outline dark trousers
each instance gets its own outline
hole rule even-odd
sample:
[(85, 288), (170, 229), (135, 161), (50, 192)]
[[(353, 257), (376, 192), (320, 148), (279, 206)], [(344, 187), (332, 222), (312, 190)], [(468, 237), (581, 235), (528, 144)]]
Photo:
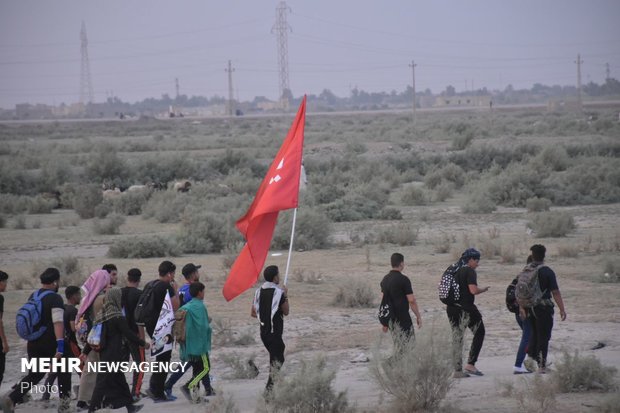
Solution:
[[(32, 387), (40, 382), (44, 377), (46, 373), (36, 372), (30, 372), (17, 383), (14, 388), (9, 397), (14, 404), (22, 403), (24, 394), (30, 391)], [(27, 344), (27, 351), (28, 359), (37, 358), (54, 358), (56, 351), (56, 342), (51, 342), (34, 341)], [(71, 393), (71, 373), (58, 373), (57, 377), (59, 386), (60, 398), (69, 398)]]
[[(145, 361), (145, 348), (133, 343), (128, 343), (129, 352), (134, 363), (141, 363)], [(137, 372), (133, 372), (132, 386), (131, 391), (132, 396), (140, 396), (141, 388), (144, 376), (144, 374), (141, 370)]]
[(273, 386), (273, 375), (278, 371), (285, 360), (284, 355), (285, 346), (281, 334), (265, 333), (261, 333), (261, 339), (266, 349), (268, 350), (270, 358), (270, 372), (268, 381), (266, 387), (269, 391)]
[(546, 364), (549, 343), (553, 326), (553, 319), (554, 311), (553, 306), (546, 306), (540, 305), (533, 308), (530, 312), (528, 319), (531, 323), (532, 331), (528, 348), (528, 355), (533, 359), (537, 361), (540, 368), (544, 368)]
[(187, 384), (188, 388), (192, 389), (202, 382), (203, 385), (207, 393), (211, 390), (211, 386), (209, 374), (210, 370), (210, 362), (208, 354), (203, 354), (200, 358), (192, 359), (191, 363), (192, 369), (192, 377)]
[(1, 344), (0, 345), (0, 386), (2, 382), (5, 370), (6, 357), (6, 353), (3, 350)]
[(517, 354), (515, 363), (515, 367), (521, 367), (525, 357), (528, 348), (528, 344), (530, 340), (531, 332), (531, 323), (527, 318), (524, 320), (521, 319), (518, 313), (516, 313), (515, 316), (517, 322), (522, 330), (521, 338)]
[(460, 307), (452, 306), (447, 306), (447, 314), (452, 328), (453, 338), (453, 359), (455, 371), (462, 371), (462, 356), (463, 338), (466, 327), (474, 334), (468, 358), (468, 364), (475, 365), (484, 342), (485, 330), (481, 315), (476, 306), (466, 310)]
[[(81, 352), (79, 347), (77, 343), (65, 338), (64, 357), (69, 358), (78, 358)], [(44, 384), (46, 388), (45, 394), (49, 395), (47, 391), (50, 387), (55, 382), (58, 377), (58, 373), (51, 372), (48, 373), (46, 378)], [(79, 364), (82, 370), (84, 367), (83, 363)], [(81, 376), (81, 373), (78, 373), (78, 376)]]
[[(166, 397), (164, 390), (166, 380), (167, 376), (167, 372), (162, 372), (152, 373), (151, 376), (149, 386), (151, 391), (156, 398), (160, 398), (165, 399)], [(155, 361), (157, 362), (170, 363), (172, 351), (167, 351), (163, 353), (156, 356)]]
[(132, 404), (133, 400), (124, 373), (121, 372), (97, 373), (95, 388), (89, 405), (89, 411), (94, 411), (103, 407), (110, 407), (115, 410), (122, 407), (126, 407)]

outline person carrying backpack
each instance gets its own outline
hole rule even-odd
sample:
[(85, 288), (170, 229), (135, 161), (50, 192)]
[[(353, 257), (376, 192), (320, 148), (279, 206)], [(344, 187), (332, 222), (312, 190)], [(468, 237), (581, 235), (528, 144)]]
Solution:
[(415, 315), (418, 328), (422, 327), (422, 320), (412, 288), (410, 279), (402, 273), (405, 266), (404, 257), (401, 253), (395, 253), (391, 255), (390, 262), (392, 268), (390, 272), (386, 274), (380, 283), (382, 294), (382, 302), (386, 299), (391, 308), (392, 315), (392, 319), (388, 326), (383, 325), (383, 331), (386, 332), (390, 329), (396, 346), (403, 344), (398, 338), (402, 333), (406, 340), (414, 336), (413, 322), (409, 313), (410, 308)]
[[(464, 378), (473, 375), (480, 376), (484, 375), (475, 367), (485, 336), (485, 329), (481, 314), (474, 303), (476, 295), (488, 291), (489, 287), (478, 288), (476, 268), (478, 267), (481, 256), (480, 252), (474, 248), (468, 248), (463, 253), (458, 263), (452, 265), (459, 267), (454, 275), (459, 291), (459, 299), (447, 305), (446, 311), (453, 331), (453, 348), (454, 378)], [(465, 328), (469, 328), (474, 334), (466, 366), (462, 368), (462, 350)]]
[[(27, 337), (27, 354), (29, 359), (47, 358), (46, 359), (63, 357), (65, 341), (63, 321), (64, 305), (62, 297), (57, 292), (59, 287), (60, 271), (55, 268), (48, 268), (40, 275), (41, 287), (30, 296), (27, 303), (18, 310), (16, 324), (19, 335), (23, 338)], [(45, 372), (30, 372), (16, 384), (10, 394), (2, 398), (1, 405), (3, 412), (13, 412), (16, 405), (24, 402), (24, 395), (28, 392), (44, 378)], [(71, 373), (58, 373), (60, 399), (58, 413), (68, 412), (70, 408), (71, 384)]]
[[(0, 294), (0, 345), (1, 343), (0, 352), (0, 386), (2, 382), (5, 370), (6, 353), (10, 352), (9, 351), (9, 346), (8, 341), (5, 334), (3, 317), (4, 313), (4, 298), (2, 294)], [(5, 271), (0, 271), (0, 293), (5, 292), (6, 290), (9, 276)]]
[[(566, 320), (567, 315), (554, 271), (549, 267), (544, 264), (546, 249), (542, 244), (535, 244), (530, 249), (533, 261), (532, 265), (537, 267), (536, 276), (538, 280), (538, 287), (542, 293), (539, 300), (536, 300), (531, 307), (525, 307), (521, 304), (520, 313), (523, 318), (527, 316), (532, 328), (532, 332), (527, 351), (529, 357), (537, 362), (538, 366), (538, 372), (544, 374), (547, 370), (547, 363), (548, 347), (553, 326), (554, 305), (551, 296), (559, 308), (562, 321)], [(519, 281), (517, 284), (517, 298), (519, 301)]]
[[(520, 341), (516, 356), (515, 363), (513, 367), (513, 374), (525, 374), (532, 373), (532, 371), (525, 367), (525, 361), (527, 349), (531, 334), (531, 324), (527, 317), (522, 317), (520, 313), (520, 307), (516, 297), (516, 288), (519, 278), (518, 274), (509, 285), (506, 291), (506, 305), (509, 311), (515, 314), (515, 319), (522, 332)], [(526, 261), (529, 266), (532, 262), (532, 257), (530, 254)]]
[[(134, 314), (142, 292), (139, 288), (142, 272), (137, 268), (132, 268), (127, 273), (127, 283), (125, 287), (121, 288), (122, 294), (122, 307), (130, 329), (144, 341), (145, 336), (144, 327), (136, 325)], [(134, 363), (141, 363), (146, 361), (145, 348), (133, 342), (129, 341), (127, 344), (132, 359)], [(141, 390), (144, 374), (141, 370), (133, 373), (131, 393), (135, 402), (141, 399)]]

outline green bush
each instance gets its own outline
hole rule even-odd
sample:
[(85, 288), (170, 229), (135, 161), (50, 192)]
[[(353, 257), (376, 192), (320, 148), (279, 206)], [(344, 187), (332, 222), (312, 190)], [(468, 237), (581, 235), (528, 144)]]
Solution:
[(418, 239), (419, 229), (408, 224), (393, 224), (385, 227), (381, 227), (378, 233), (378, 242), (382, 243), (395, 244), (401, 246), (413, 246)]
[(26, 220), (24, 215), (18, 215), (14, 217), (14, 220), (12, 225), (12, 229), (21, 230), (26, 229)]
[(309, 361), (302, 361), (299, 370), (286, 377), (282, 371), (275, 375), (273, 389), (263, 402), (258, 405), (257, 412), (264, 413), (352, 413), (354, 410), (348, 406), (346, 392), (335, 392), (332, 386), (337, 371), (328, 367), (326, 359), (322, 357)]
[(73, 200), (73, 207), (79, 216), (83, 219), (93, 218), (95, 215), (95, 209), (103, 200), (102, 190), (96, 185), (90, 184), (92, 185), (83, 185), (76, 188), (75, 194), (76, 194)]
[(363, 308), (374, 308), (376, 292), (374, 292), (368, 283), (357, 280), (353, 280), (347, 284), (346, 287), (340, 287), (339, 290), (335, 296), (333, 301), (333, 305), (343, 307), (354, 308), (358, 307)]
[(162, 191), (154, 193), (142, 208), (143, 212), (142, 213), (143, 218), (153, 218), (161, 223), (175, 222), (179, 222), (186, 206), (189, 200), (189, 195), (172, 191)]
[(152, 192), (153, 191), (147, 190), (126, 192), (115, 198), (111, 199), (109, 203), (112, 210), (118, 214), (125, 215), (141, 215), (144, 206), (151, 196)]
[(599, 277), (598, 281), (605, 283), (616, 283), (620, 282), (620, 258), (609, 258), (605, 261), (604, 270), (604, 274)]
[(5, 228), (6, 226), (6, 218), (5, 216), (0, 214), (0, 228)]
[(28, 208), (28, 214), (48, 214), (52, 213), (52, 211), (57, 205), (56, 200), (46, 199), (41, 196), (38, 196), (31, 199)]
[(536, 236), (542, 238), (549, 237), (556, 238), (565, 236), (576, 228), (573, 217), (567, 212), (549, 211), (545, 212), (536, 213), (528, 223), (527, 226), (533, 230)]
[(402, 214), (400, 210), (396, 208), (392, 207), (386, 207), (382, 208), (377, 217), (378, 219), (383, 220), (402, 220)]
[(120, 240), (111, 245), (108, 251), (107, 256), (111, 258), (148, 258), (174, 256), (179, 256), (179, 250), (174, 241), (158, 236), (144, 236), (142, 237), (136, 237)]
[(529, 212), (536, 212), (549, 211), (550, 207), (551, 207), (552, 203), (548, 198), (542, 198), (534, 197), (526, 200), (526, 207)]
[(559, 390), (564, 393), (573, 392), (583, 392), (592, 390), (605, 391), (610, 391), (618, 388), (614, 377), (617, 372), (617, 368), (603, 365), (594, 355), (582, 357), (577, 350), (571, 355), (564, 349), (561, 361), (556, 363), (554, 378), (557, 382)]
[(469, 191), (467, 191), (468, 194), (461, 208), (461, 212), (468, 214), (487, 214), (496, 210), (497, 206), (496, 202), (493, 200), (488, 191), (484, 186), (475, 186)]
[(95, 234), (100, 235), (111, 235), (118, 234), (120, 226), (125, 223), (125, 217), (117, 214), (110, 214), (107, 218), (103, 219), (95, 219), (93, 222), (93, 229)]
[(401, 197), (401, 204), (409, 206), (419, 206), (428, 204), (429, 197), (425, 190), (421, 188), (414, 186), (408, 186), (403, 189)]
[[(332, 230), (332, 223), (326, 215), (318, 210), (302, 208), (298, 210), (294, 242), (293, 248), (297, 250), (303, 250), (322, 249), (330, 246), (329, 238)], [(276, 249), (289, 249), (292, 221), (292, 211), (285, 211), (280, 214), (272, 242), (272, 247)]]
[(423, 411), (436, 411), (440, 404), (444, 400), (451, 385), (451, 376), (453, 372), (451, 345), (451, 331), (445, 322), (439, 328), (437, 323), (427, 323), (424, 328), (416, 331), (415, 339), (409, 339), (401, 334), (394, 337), (394, 351), (389, 359), (376, 348), (371, 361), (370, 370), (372, 376), (382, 389), (393, 397), (391, 403), (389, 411), (399, 413), (405, 413)]
[(213, 213), (204, 208), (191, 205), (186, 208), (183, 214), (179, 238), (179, 242), (183, 251), (187, 253), (218, 253), (227, 248), (232, 248), (237, 243), (242, 241), (242, 237), (236, 229), (234, 225), (235, 218), (231, 215)]
[(570, 164), (570, 160), (567, 152), (565, 148), (557, 145), (545, 147), (536, 157), (534, 161), (539, 163), (542, 167), (548, 168), (554, 171), (562, 171), (566, 169)]
[(323, 206), (323, 209), (328, 217), (335, 222), (342, 222), (357, 221), (374, 218), (381, 212), (381, 206), (376, 202), (372, 200), (369, 200), (360, 195), (352, 194), (348, 194), (343, 198), (337, 199), (336, 201)]
[(81, 261), (77, 258), (73, 256), (65, 256), (63, 257), (59, 257), (49, 260), (35, 261), (31, 272), (31, 278), (38, 280), (40, 275), (46, 268), (50, 267), (57, 268), (61, 274), (60, 283), (61, 286), (76, 285), (81, 285), (84, 280), (83, 267)]

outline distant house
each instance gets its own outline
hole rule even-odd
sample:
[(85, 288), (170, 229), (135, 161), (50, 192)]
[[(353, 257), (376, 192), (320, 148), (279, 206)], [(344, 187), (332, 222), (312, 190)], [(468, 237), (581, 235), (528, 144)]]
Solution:
[(435, 100), (434, 107), (489, 107), (492, 99), (491, 95), (455, 95), (453, 96), (438, 96)]

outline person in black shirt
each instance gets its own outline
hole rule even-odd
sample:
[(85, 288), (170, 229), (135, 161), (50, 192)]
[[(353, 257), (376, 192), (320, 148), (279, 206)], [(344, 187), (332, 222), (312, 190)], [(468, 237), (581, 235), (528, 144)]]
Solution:
[[(122, 288), (122, 297), (121, 304), (130, 330), (144, 341), (145, 335), (143, 326), (138, 326), (135, 321), (134, 313), (142, 292), (139, 288), (142, 272), (137, 268), (131, 268), (127, 274), (127, 286)], [(133, 342), (129, 341), (127, 343), (132, 360), (136, 363), (141, 363), (145, 361), (145, 350), (143, 346), (140, 346)], [(131, 393), (135, 402), (141, 398), (141, 387), (143, 380), (144, 373), (140, 371), (133, 373), (132, 388)]]
[[(74, 286), (68, 286), (65, 290), (65, 294), (68, 304), (65, 304), (63, 317), (64, 335), (64, 357), (77, 358), (80, 356), (81, 352), (77, 340), (75, 332), (75, 320), (77, 313), (76, 305), (78, 305), (81, 299), (81, 291), (80, 287)], [(58, 374), (54, 372), (49, 372), (45, 381), (45, 391), (42, 397), (43, 400), (49, 400), (50, 396), (49, 389), (56, 379)]]
[[(64, 340), (63, 317), (64, 307), (62, 297), (57, 294), (60, 276), (59, 270), (55, 268), (48, 268), (40, 275), (41, 285), (39, 294), (49, 290), (53, 292), (41, 297), (42, 311), (40, 325), (46, 328), (43, 334), (35, 340), (27, 341), (27, 354), (29, 359), (48, 358), (62, 358), (64, 353)], [(23, 403), (24, 394), (30, 391), (30, 389), (44, 378), (45, 373), (39, 372), (29, 372), (13, 389), (9, 395), (2, 398), (1, 405), (4, 412), (13, 412), (16, 404)], [(71, 373), (59, 373), (58, 377), (60, 397), (59, 412), (67, 412), (70, 407)]]
[[(473, 248), (468, 248), (462, 255), (459, 261), (459, 268), (454, 277), (459, 285), (460, 299), (455, 305), (448, 305), (446, 310), (453, 332), (453, 346), (454, 378), (463, 378), (472, 375), (482, 376), (483, 374), (475, 367), (485, 336), (485, 329), (481, 314), (474, 303), (476, 295), (488, 291), (489, 287), (478, 288), (476, 268), (479, 266), (480, 252)], [(462, 355), (463, 337), (465, 328), (469, 328), (474, 333), (467, 363), (463, 372)]]
[[(174, 278), (176, 270), (176, 266), (170, 261), (163, 261), (158, 267), (159, 279), (152, 281), (153, 285), (153, 296), (156, 304), (155, 308), (162, 309), (167, 291), (170, 296), (174, 313), (179, 307), (179, 299), (176, 293), (177, 287)], [(175, 397), (168, 397), (165, 393), (165, 383), (167, 376), (167, 372), (160, 372), (152, 373), (149, 384), (149, 388), (146, 392), (148, 396), (156, 402), (174, 401)], [(171, 350), (159, 354), (155, 357), (155, 361), (167, 363), (171, 361)], [(154, 341), (153, 335), (156, 327), (157, 317), (154, 320), (145, 324), (145, 330)]]
[(520, 309), (521, 315), (524, 319), (526, 315), (531, 325), (532, 330), (528, 347), (528, 356), (538, 363), (538, 373), (546, 373), (546, 364), (548, 352), (548, 347), (551, 336), (553, 325), (554, 306), (551, 300), (552, 295), (559, 308), (562, 322), (566, 319), (566, 313), (562, 297), (557, 282), (556, 276), (553, 270), (544, 264), (546, 249), (543, 245), (537, 244), (530, 248), (532, 255), (533, 263), (539, 264), (538, 273), (538, 280), (540, 288), (543, 294), (541, 303), (528, 310)]
[(273, 265), (265, 268), (263, 275), (266, 282), (258, 289), (256, 290), (251, 311), (251, 316), (259, 319), (261, 339), (270, 356), (270, 374), (266, 387), (266, 391), (269, 392), (273, 389), (273, 375), (281, 366), (285, 362), (284, 355), (285, 345), (283, 341), (283, 317), (289, 314), (289, 305), (287, 296), (288, 290), (286, 286), (280, 287), (279, 270), (277, 266)]
[[(2, 294), (0, 294), (0, 358), (0, 386), (2, 384), (5, 369), (6, 353), (10, 352), (8, 343), (4, 329), (3, 319), (4, 307), (4, 298)], [(0, 293), (6, 291), (8, 279), (8, 275), (5, 271), (0, 271)]]
[[(414, 335), (412, 320), (409, 313), (410, 308), (415, 315), (418, 328), (422, 326), (422, 320), (412, 288), (410, 279), (402, 273), (405, 265), (403, 255), (399, 253), (394, 253), (391, 257), (391, 263), (392, 269), (382, 280), (380, 284), (382, 294), (387, 296), (393, 312), (393, 322), (390, 323), (390, 329), (395, 339), (399, 334), (403, 334), (408, 338)], [(382, 331), (386, 332), (389, 328), (384, 326)]]

